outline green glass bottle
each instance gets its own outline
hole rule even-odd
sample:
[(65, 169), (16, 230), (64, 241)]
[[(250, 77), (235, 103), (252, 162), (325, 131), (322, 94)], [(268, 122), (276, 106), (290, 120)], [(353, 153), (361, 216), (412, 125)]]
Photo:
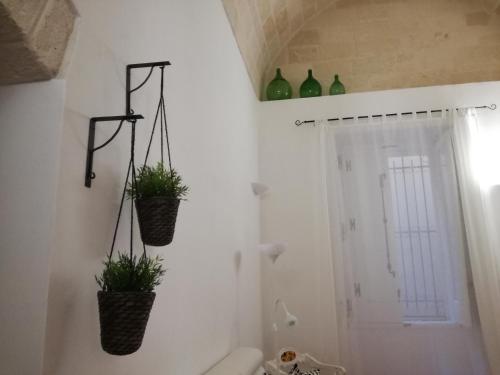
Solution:
[(345, 91), (345, 86), (340, 82), (339, 77), (336, 73), (334, 81), (331, 86), (329, 91), (330, 95), (334, 95), (345, 94), (346, 90)]
[(288, 81), (283, 78), (281, 74), (281, 70), (279, 67), (276, 72), (276, 76), (269, 84), (266, 91), (268, 101), (269, 100), (277, 100), (290, 99), (292, 96), (292, 88)]
[(322, 96), (322, 89), (321, 85), (313, 76), (312, 70), (310, 68), (308, 71), (308, 77), (302, 84), (300, 88), (300, 96), (301, 98)]

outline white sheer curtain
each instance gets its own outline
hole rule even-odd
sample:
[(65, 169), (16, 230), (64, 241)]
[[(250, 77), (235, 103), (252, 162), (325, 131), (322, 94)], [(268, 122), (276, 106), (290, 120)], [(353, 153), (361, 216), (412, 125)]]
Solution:
[(454, 148), (457, 160), (457, 166), (472, 271), (482, 330), (492, 374), (500, 375), (500, 274), (499, 270), (500, 262), (500, 122), (494, 113), (483, 112), (479, 115), (474, 109), (460, 110), (454, 117)]
[[(483, 357), (479, 331), (467, 290), (466, 255), (452, 147), (453, 128), (448, 118), (428, 116), (423, 118), (396, 117), (334, 124), (321, 123), (318, 128), (321, 142), (323, 181), (328, 206), (338, 316), (337, 332), (342, 363), (355, 375), (486, 375), (488, 371)], [(493, 277), (483, 281), (492, 289)], [(476, 264), (478, 259), (472, 259), (473, 268), (484, 267)], [(466, 149), (456, 141), (455, 149)], [(482, 231), (477, 241), (485, 239)], [(479, 304), (489, 297), (482, 295)], [(500, 297), (494, 301), (500, 305)]]

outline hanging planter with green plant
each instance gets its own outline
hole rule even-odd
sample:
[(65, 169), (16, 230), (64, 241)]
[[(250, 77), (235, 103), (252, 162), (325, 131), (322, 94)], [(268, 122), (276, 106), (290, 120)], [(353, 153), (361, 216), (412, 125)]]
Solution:
[[(110, 251), (104, 263), (104, 271), (95, 277), (100, 289), (97, 293), (102, 347), (107, 353), (115, 355), (126, 355), (136, 352), (141, 346), (150, 314), (156, 295), (154, 291), (161, 281), (165, 273), (161, 258), (147, 256), (145, 244), (160, 246), (171, 243), (180, 200), (187, 195), (188, 187), (183, 184), (181, 178), (172, 167), (171, 155), (166, 120), (165, 103), (163, 93), (165, 67), (171, 64), (167, 61), (141, 64), (132, 64), (127, 66), (127, 108), (125, 116), (109, 116), (92, 118), (89, 130), (89, 151), (87, 158), (86, 186), (91, 187), (91, 181), (95, 176), (92, 171), (92, 157), (93, 153), (111, 142), (121, 129), (124, 122), (130, 123), (131, 137), (130, 158), (124, 184)], [(145, 84), (151, 76), (155, 67), (159, 67), (161, 71), (161, 82), (160, 97), (143, 167), (136, 169), (135, 156), (136, 121), (145, 117), (135, 114), (130, 105), (131, 95)], [(127, 195), (131, 198), (129, 207), (130, 211), (129, 254), (122, 253), (113, 258), (118, 232)], [(99, 147), (94, 147), (95, 125), (97, 121), (114, 121), (121, 120), (120, 125), (111, 138)], [(157, 123), (160, 129), (161, 162), (150, 168), (147, 164)], [(143, 251), (140, 257), (134, 255), (134, 241), (135, 213), (136, 209), (139, 214), (139, 223), (143, 240)], [(145, 80), (135, 88), (130, 88), (131, 69), (149, 67), (150, 71)], [(168, 155), (168, 170), (164, 166), (164, 139)], [(147, 232), (152, 232), (152, 237), (149, 241)]]
[(113, 255), (128, 186), (133, 192), (137, 191), (135, 171), (135, 120), (131, 125), (131, 152), (129, 164), (122, 194), (110, 252), (104, 262), (104, 269), (101, 275), (95, 277), (97, 282), (101, 289), (97, 294), (99, 310), (101, 337), (101, 343), (103, 350), (110, 354), (117, 355), (128, 355), (140, 349), (155, 297), (154, 288), (159, 285), (165, 272), (161, 258), (148, 256), (144, 244), (142, 255), (138, 258), (134, 253), (134, 205), (130, 204), (130, 221), (129, 254), (119, 253), (116, 260)]
[[(143, 166), (134, 171), (132, 180), (135, 188), (130, 183), (127, 192), (129, 197), (135, 201), (141, 236), (143, 243), (150, 246), (164, 246), (170, 244), (173, 239), (180, 201), (186, 198), (189, 188), (183, 184), (181, 176), (172, 166), (171, 150), (166, 117), (166, 107), (163, 93), (164, 89), (164, 71), (161, 67), (161, 75), (160, 96)], [(160, 161), (154, 166), (147, 165), (155, 133), (159, 127)], [(169, 164), (165, 163), (164, 150), (165, 144)]]
[(127, 191), (129, 198), (134, 199), (136, 208), (141, 236), (142, 241), (147, 245), (154, 246), (164, 246), (170, 244), (173, 239), (180, 200), (184, 200), (190, 188), (183, 184), (181, 176), (173, 169), (169, 170), (165, 169), (163, 163), (159, 162), (155, 167), (145, 166), (141, 167), (137, 170), (135, 182), (135, 190), (130, 183)]
[(104, 269), (101, 275), (96, 277), (96, 281), (101, 289), (98, 293), (98, 299), (101, 335), (101, 343), (103, 350), (110, 354), (117, 355), (126, 355), (136, 352), (141, 346), (151, 310), (156, 296), (154, 288), (160, 284), (165, 273), (161, 258), (142, 255), (139, 259), (134, 255), (119, 254), (116, 260), (108, 257), (104, 264)]

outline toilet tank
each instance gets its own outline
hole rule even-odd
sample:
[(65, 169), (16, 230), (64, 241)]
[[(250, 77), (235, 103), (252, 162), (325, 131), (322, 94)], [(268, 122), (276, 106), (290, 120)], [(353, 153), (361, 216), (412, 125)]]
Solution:
[(263, 355), (260, 350), (253, 348), (238, 348), (217, 364), (204, 375), (251, 375), (258, 374), (263, 362)]

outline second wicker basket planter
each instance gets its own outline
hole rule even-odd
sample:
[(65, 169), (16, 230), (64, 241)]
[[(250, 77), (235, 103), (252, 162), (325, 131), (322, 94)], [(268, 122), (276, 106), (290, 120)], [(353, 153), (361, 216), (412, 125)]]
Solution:
[(98, 298), (101, 335), (101, 343), (103, 350), (112, 355), (127, 355), (136, 352), (141, 346), (144, 335), (156, 294), (153, 292), (108, 292), (98, 291)]
[(141, 198), (135, 200), (142, 242), (147, 245), (154, 246), (164, 246), (171, 243), (173, 239), (180, 200), (166, 197), (153, 197), (149, 198)]

